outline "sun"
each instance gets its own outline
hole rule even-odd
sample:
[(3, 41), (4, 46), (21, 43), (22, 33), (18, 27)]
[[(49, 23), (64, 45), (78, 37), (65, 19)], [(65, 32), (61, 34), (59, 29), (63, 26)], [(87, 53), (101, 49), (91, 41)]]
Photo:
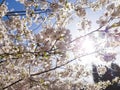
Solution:
[(91, 39), (93, 38), (87, 37), (83, 40), (81, 48), (83, 49), (85, 53), (90, 53), (95, 51), (95, 42)]
[(86, 37), (83, 41), (82, 46), (81, 47), (83, 51), (82, 52), (83, 56), (84, 54), (85, 56), (81, 58), (82, 62), (85, 64), (92, 64), (96, 59), (94, 51), (95, 53), (95, 42), (92, 38), (88, 37)]
[(92, 38), (88, 37), (83, 38), (85, 39), (79, 40), (76, 42), (75, 50), (76, 48), (75, 55), (75, 56), (79, 58), (80, 62), (83, 64), (87, 64), (91, 65), (91, 63), (95, 61), (97, 58), (95, 56), (95, 52), (94, 54), (95, 50), (95, 42)]

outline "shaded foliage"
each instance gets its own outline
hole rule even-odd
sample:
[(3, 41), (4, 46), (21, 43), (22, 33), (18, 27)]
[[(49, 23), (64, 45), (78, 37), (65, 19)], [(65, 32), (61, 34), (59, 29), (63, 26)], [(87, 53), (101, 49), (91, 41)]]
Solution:
[[(109, 80), (111, 83), (112, 81), (115, 77), (120, 77), (120, 67), (116, 64), (115, 63), (111, 63), (111, 67), (110, 68), (106, 66), (105, 66), (107, 70), (105, 74), (101, 75), (100, 76), (97, 70), (97, 66), (93, 65), (92, 64), (92, 68), (93, 74), (92, 72), (94, 82), (97, 83), (101, 81), (105, 81)], [(120, 90), (120, 86), (118, 82), (114, 82), (114, 83), (110, 85), (105, 89), (103, 90)]]

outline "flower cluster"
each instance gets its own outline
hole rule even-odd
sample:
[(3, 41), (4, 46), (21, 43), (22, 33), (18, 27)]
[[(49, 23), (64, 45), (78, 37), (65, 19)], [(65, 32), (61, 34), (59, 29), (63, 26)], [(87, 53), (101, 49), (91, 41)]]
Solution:
[(7, 12), (7, 6), (4, 4), (3, 3), (0, 7), (0, 18), (2, 18)]
[(104, 75), (105, 74), (107, 70), (105, 66), (99, 66), (98, 65), (97, 70), (99, 74), (100, 75)]
[(79, 6), (78, 5), (75, 9), (76, 12), (78, 16), (82, 17), (86, 15), (86, 13), (85, 9)]
[(36, 39), (36, 43), (37, 41), (40, 47), (41, 46), (40, 48), (42, 49), (43, 47), (45, 51), (48, 51), (53, 48), (57, 48), (61, 50), (66, 50), (67, 49), (67, 45), (64, 44), (70, 42), (71, 38), (70, 33), (70, 31), (64, 28), (58, 28), (56, 29), (52, 28), (48, 27), (50, 28), (46, 28), (46, 30), (44, 30), (38, 34), (35, 35)]

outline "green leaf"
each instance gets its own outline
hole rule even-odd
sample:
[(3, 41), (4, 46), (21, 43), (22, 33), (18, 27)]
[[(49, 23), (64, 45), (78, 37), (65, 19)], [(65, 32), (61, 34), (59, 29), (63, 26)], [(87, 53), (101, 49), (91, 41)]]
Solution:
[(43, 84), (44, 83), (44, 79), (40, 79), (40, 83)]

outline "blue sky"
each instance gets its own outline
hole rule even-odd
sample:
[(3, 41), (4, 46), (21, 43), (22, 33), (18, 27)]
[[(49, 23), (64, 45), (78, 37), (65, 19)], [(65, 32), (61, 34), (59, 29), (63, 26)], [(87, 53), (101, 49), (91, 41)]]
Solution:
[[(15, 0), (6, 0), (6, 4), (8, 4), (8, 8), (9, 10), (13, 9), (18, 11), (19, 10), (24, 10), (24, 6)], [(1, 1), (3, 0), (0, 0)]]

